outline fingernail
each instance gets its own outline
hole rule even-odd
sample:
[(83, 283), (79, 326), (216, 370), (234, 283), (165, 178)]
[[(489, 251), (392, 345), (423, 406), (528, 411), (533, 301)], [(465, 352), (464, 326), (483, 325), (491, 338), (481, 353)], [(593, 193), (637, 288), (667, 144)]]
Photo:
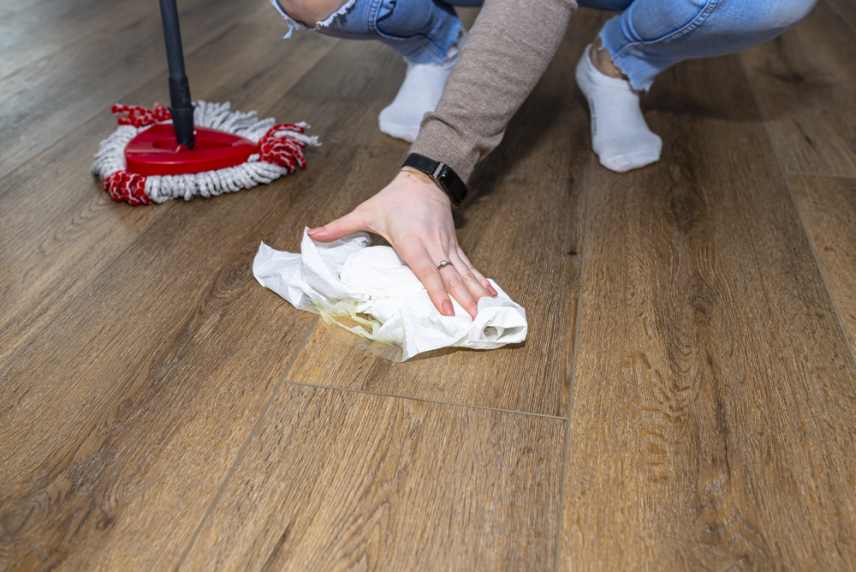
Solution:
[(320, 229), (322, 227), (318, 227), (314, 228), (310, 228), (308, 231), (308, 234), (312, 235), (317, 233)]
[(449, 316), (453, 316), (454, 312), (452, 304), (449, 300), (447, 300), (442, 303), (442, 308), (443, 314)]

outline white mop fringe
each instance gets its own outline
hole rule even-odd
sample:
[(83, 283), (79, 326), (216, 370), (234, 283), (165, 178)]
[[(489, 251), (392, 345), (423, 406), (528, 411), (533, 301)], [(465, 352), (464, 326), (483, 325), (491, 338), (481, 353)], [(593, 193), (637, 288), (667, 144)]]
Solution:
[[(159, 203), (178, 198), (188, 200), (194, 197), (212, 197), (231, 192), (235, 192), (271, 182), (284, 175), (296, 170), (297, 166), (291, 168), (262, 160), (258, 154), (253, 154), (243, 165), (193, 174), (158, 176), (145, 176), (144, 192), (151, 202)], [(255, 112), (232, 111), (230, 103), (216, 103), (196, 101), (194, 111), (194, 125), (219, 130), (243, 137), (257, 144), (276, 123), (273, 118), (260, 119)], [(104, 181), (115, 174), (126, 169), (125, 148), (134, 137), (150, 126), (136, 127), (129, 125), (120, 125), (111, 135), (101, 142), (92, 167), (92, 173)], [(304, 145), (319, 146), (320, 142), (317, 137), (281, 128), (275, 136), (294, 140)], [(303, 128), (310, 127), (304, 123), (291, 124)]]

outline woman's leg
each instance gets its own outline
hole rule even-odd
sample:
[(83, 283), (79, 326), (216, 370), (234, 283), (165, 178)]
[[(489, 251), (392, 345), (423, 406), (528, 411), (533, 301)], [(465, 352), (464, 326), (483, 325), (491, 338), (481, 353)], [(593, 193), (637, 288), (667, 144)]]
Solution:
[(635, 90), (647, 90), (657, 75), (666, 69), (681, 61), (736, 53), (755, 45), (771, 40), (804, 18), (814, 7), (816, 0), (634, 0), (624, 12), (608, 21), (598, 36), (615, 63), (626, 75)]
[(351, 39), (374, 39), (389, 45), (411, 63), (442, 63), (447, 60), (449, 50), (456, 44), (464, 27), (450, 5), (432, 0), (409, 0), (405, 2), (393, 0), (271, 0), (274, 6), (286, 20), (289, 26), (288, 38), (294, 30), (309, 28), (328, 35)]
[[(578, 81), (592, 108), (593, 146), (606, 167), (620, 171), (641, 167), (658, 159), (661, 145), (659, 138), (650, 132), (639, 109), (637, 92), (649, 89), (655, 77), (666, 69), (684, 60), (731, 54), (774, 38), (806, 16), (817, 0), (581, 0), (579, 4), (597, 8), (612, 9), (627, 5), (621, 13), (608, 21), (598, 35), (598, 45), (602, 45), (602, 52), (596, 47), (587, 49), (586, 57), (582, 58), (577, 69)], [(610, 74), (610, 64), (614, 65), (621, 74)]]
[(295, 29), (309, 28), (328, 35), (352, 39), (375, 39), (388, 45), (405, 58), (408, 65), (405, 79), (394, 101), (382, 111), (379, 117), (380, 129), (389, 135), (410, 141), (416, 138), (423, 115), (436, 108), (448, 78), (457, 60), (457, 45), (465, 29), (450, 4), (474, 5), (474, 0), (460, 0), (448, 3), (430, 0), (271, 0), (274, 5), (289, 25), (288, 38)]

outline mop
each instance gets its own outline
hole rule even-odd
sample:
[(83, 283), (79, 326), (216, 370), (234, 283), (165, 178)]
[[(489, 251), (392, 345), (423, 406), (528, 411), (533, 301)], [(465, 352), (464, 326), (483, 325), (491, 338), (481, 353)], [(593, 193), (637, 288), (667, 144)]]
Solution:
[(303, 123), (277, 123), (271, 118), (260, 119), (255, 112), (232, 111), (230, 103), (192, 102), (185, 70), (177, 10), (175, 0), (160, 0), (169, 73), (170, 109), (157, 104), (151, 108), (120, 104), (112, 105), (112, 113), (117, 116), (118, 128), (101, 143), (92, 168), (93, 174), (100, 179), (105, 190), (113, 200), (136, 206), (163, 202), (176, 198), (211, 197), (269, 183), (306, 166), (303, 149), (308, 145), (319, 145), (317, 138), (306, 134), (307, 125)]

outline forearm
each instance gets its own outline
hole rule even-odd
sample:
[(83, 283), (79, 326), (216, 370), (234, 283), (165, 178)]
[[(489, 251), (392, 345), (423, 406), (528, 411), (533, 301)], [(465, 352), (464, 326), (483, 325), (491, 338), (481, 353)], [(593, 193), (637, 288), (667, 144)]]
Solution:
[(570, 16), (576, 6), (574, 0), (487, 0), (462, 51), (461, 58), (447, 85), (442, 99), (436, 112), (426, 115), (418, 138), (410, 150), (450, 165), (464, 181), (469, 179), (476, 164), (501, 143), (507, 124), (537, 83), (557, 50), (566, 30)]

